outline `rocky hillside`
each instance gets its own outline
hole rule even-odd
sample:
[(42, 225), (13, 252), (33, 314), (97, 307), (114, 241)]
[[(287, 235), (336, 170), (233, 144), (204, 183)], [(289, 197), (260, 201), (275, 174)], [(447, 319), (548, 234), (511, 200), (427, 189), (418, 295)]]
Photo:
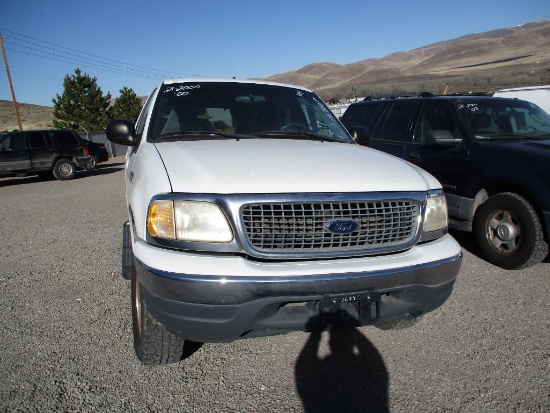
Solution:
[[(45, 129), (53, 127), (53, 107), (49, 107), (30, 104), (24, 104), (18, 103), (18, 108), (21, 121), (24, 130), (35, 129)], [(13, 102), (9, 101), (0, 100), (0, 131), (14, 129), (18, 129), (18, 124), (14, 112)]]
[(310, 64), (298, 70), (269, 77), (269, 80), (300, 85), (314, 90), (323, 96), (329, 95), (339, 97), (349, 96), (353, 87), (357, 93), (368, 94), (373, 91), (426, 90), (440, 93), (449, 83), (448, 92), (481, 91), (492, 91), (504, 87), (543, 84), (550, 84), (550, 21), (542, 21), (509, 28), (464, 36), (453, 40), (441, 42), (405, 52), (394, 53), (383, 58), (366, 60), (346, 65), (339, 65), (332, 63), (318, 63)]

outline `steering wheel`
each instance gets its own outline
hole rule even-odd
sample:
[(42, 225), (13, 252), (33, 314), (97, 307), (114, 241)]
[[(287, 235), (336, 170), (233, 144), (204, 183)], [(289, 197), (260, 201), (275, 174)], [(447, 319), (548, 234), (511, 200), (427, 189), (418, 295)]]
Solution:
[(518, 130), (518, 133), (524, 133), (536, 131), (536, 128), (532, 126), (525, 126)]
[(309, 128), (305, 125), (300, 123), (290, 123), (283, 126), (278, 130), (281, 131), (297, 131), (310, 132)]

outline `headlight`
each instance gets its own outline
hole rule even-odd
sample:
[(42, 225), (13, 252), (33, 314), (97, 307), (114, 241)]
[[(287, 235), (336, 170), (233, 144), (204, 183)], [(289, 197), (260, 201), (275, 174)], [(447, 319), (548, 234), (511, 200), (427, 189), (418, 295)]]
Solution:
[(223, 213), (217, 205), (206, 202), (174, 201), (175, 209), (176, 235), (177, 240), (209, 242), (229, 242), (234, 238), (228, 222)]
[(423, 230), (426, 233), (446, 229), (448, 224), (447, 219), (447, 208), (445, 196), (442, 194), (428, 196), (424, 215)]
[(233, 235), (229, 224), (224, 214), (217, 205), (207, 202), (173, 200), (155, 200), (150, 204), (147, 221), (147, 226), (150, 236), (184, 241), (201, 242), (224, 243), (232, 241)]

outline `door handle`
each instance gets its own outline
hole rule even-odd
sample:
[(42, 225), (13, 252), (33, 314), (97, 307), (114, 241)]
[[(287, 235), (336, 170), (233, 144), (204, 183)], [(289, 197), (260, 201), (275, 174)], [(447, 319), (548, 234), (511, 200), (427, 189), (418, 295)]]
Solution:
[(410, 153), (409, 154), (409, 159), (414, 160), (420, 160), (420, 154), (417, 152), (412, 152)]

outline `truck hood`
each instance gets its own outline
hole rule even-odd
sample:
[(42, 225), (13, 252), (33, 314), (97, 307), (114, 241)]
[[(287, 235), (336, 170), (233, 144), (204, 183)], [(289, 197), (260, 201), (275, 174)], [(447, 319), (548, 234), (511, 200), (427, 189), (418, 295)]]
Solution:
[(437, 180), (427, 173), (395, 157), (359, 145), (305, 140), (279, 139), (228, 139), (224, 140), (208, 140), (159, 142), (154, 144), (164, 163), (173, 192), (206, 193), (267, 193), (326, 192), (423, 191), (441, 187)]
[(503, 147), (511, 148), (515, 151), (521, 151), (533, 153), (539, 153), (543, 151), (545, 157), (548, 157), (550, 154), (548, 151), (550, 151), (550, 139), (541, 139), (539, 140), (528, 139), (508, 142), (506, 141), (498, 142), (494, 142), (494, 144), (499, 145)]

